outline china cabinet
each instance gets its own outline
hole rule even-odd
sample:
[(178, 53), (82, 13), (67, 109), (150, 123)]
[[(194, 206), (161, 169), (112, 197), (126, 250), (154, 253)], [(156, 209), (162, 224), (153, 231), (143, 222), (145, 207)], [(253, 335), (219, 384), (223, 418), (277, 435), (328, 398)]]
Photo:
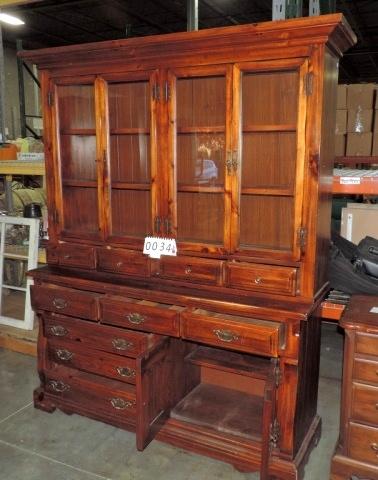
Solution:
[[(319, 349), (319, 306), (327, 287), (326, 263), (328, 248), (337, 72), (339, 57), (356, 39), (341, 14), (307, 18), (22, 52), (22, 56), (40, 67), (43, 93), (50, 224), (47, 267), (34, 271), (33, 304), (40, 318), (39, 358), (40, 388), (34, 393), (37, 408), (79, 413), (135, 431), (137, 447), (141, 450), (154, 438), (231, 463), (243, 471), (261, 470), (261, 478), (302, 479), (305, 462), (320, 433), (320, 420), (316, 413)], [(176, 239), (177, 256), (150, 257), (142, 253), (145, 237)]]

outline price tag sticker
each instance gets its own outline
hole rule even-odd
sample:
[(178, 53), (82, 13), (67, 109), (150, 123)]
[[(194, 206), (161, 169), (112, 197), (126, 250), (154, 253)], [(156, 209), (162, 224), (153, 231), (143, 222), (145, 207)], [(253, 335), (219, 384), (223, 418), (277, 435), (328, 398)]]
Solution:
[(175, 239), (155, 237), (145, 237), (144, 244), (143, 253), (150, 256), (152, 258), (159, 258), (163, 255), (173, 256), (177, 256), (177, 248)]

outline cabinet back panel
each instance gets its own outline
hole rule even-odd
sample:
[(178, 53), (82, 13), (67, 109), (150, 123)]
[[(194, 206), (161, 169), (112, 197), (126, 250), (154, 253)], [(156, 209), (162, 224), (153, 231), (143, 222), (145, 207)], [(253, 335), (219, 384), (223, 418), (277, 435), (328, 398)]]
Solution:
[(97, 180), (96, 159), (96, 136), (61, 135), (60, 140), (61, 171), (63, 180)]
[(59, 115), (59, 126), (61, 130), (68, 129), (88, 129), (95, 128), (95, 112), (94, 89), (93, 85), (70, 85), (66, 86), (57, 86)]
[(64, 186), (63, 191), (64, 203), (63, 207), (64, 221), (64, 230), (74, 234), (85, 236), (88, 234), (99, 234), (97, 188), (90, 188), (72, 187)]
[(144, 237), (151, 232), (151, 217), (150, 213), (151, 205), (150, 191), (122, 190), (112, 189), (111, 197), (112, 209), (112, 235)]
[(110, 140), (110, 152), (111, 178), (113, 182), (115, 181), (133, 183), (151, 183), (150, 158), (150, 135), (142, 134), (137, 135), (111, 135)]
[(123, 83), (109, 84), (108, 88), (109, 118), (110, 128), (148, 128), (150, 121), (150, 108), (149, 81), (138, 81)]

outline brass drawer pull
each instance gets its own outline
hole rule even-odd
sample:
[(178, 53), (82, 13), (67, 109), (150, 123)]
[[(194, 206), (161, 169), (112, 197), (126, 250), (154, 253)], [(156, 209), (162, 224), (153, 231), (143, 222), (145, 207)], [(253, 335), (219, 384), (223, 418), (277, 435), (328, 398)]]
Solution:
[(126, 340), (122, 338), (115, 338), (112, 340), (112, 344), (115, 349), (120, 350), (126, 350), (132, 347), (133, 347), (133, 343)]
[(188, 264), (185, 268), (185, 274), (189, 275), (192, 271), (192, 267), (189, 265)]
[(55, 325), (50, 327), (50, 331), (52, 335), (62, 337), (67, 335), (68, 334), (68, 330), (64, 327), (60, 325)]
[(145, 321), (145, 317), (144, 317), (138, 313), (131, 313), (127, 315), (127, 318), (130, 323), (138, 325), (143, 323)]
[(54, 298), (52, 303), (55, 308), (59, 310), (63, 309), (67, 307), (68, 303), (67, 301), (61, 298)]
[(51, 380), (47, 383), (48, 387), (57, 392), (62, 393), (62, 392), (70, 390), (70, 386), (61, 381)]
[(113, 398), (110, 400), (112, 407), (118, 410), (123, 410), (127, 408), (129, 408), (135, 405), (135, 402), (129, 401), (127, 401), (121, 398), (117, 397)]
[(136, 374), (135, 370), (128, 367), (122, 367), (120, 366), (116, 368), (118, 374), (123, 377), (129, 377), (127, 378), (135, 377)]
[(374, 442), (370, 444), (371, 449), (375, 452), (378, 452), (378, 443)]
[(236, 334), (228, 330), (224, 330), (216, 329), (213, 331), (218, 338), (220, 340), (224, 342), (231, 342), (235, 341), (239, 339), (239, 336)]
[(262, 283), (262, 279), (261, 277), (257, 277), (254, 279), (254, 283), (257, 285), (261, 284)]
[(118, 268), (118, 269), (122, 267), (123, 266), (123, 262), (122, 261), (118, 261), (116, 264), (116, 268)]
[(70, 259), (71, 257), (71, 255), (70, 254), (66, 254), (62, 257), (65, 259)]
[(73, 353), (68, 350), (64, 349), (56, 349), (55, 351), (56, 355), (60, 360), (67, 361), (71, 360), (74, 355)]

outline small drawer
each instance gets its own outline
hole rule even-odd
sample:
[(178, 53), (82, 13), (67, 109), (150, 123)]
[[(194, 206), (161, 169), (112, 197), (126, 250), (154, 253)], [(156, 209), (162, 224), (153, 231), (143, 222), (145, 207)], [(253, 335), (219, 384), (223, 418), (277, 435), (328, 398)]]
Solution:
[(366, 354), (371, 355), (377, 356), (378, 360), (378, 335), (363, 333), (356, 333), (355, 350), (358, 353)]
[(191, 312), (182, 312), (182, 337), (187, 339), (234, 350), (243, 351), (259, 355), (265, 355), (274, 357), (278, 356), (279, 350), (282, 345), (283, 333), (283, 325), (277, 322), (256, 319), (224, 314), (219, 314), (198, 309)]
[(375, 426), (378, 426), (378, 388), (371, 386), (358, 384), (354, 383), (352, 389), (351, 416), (353, 420), (366, 422)]
[(60, 244), (55, 246), (49, 246), (47, 249), (47, 262), (53, 264), (59, 264), (60, 266), (81, 268), (88, 269), (96, 269), (96, 252), (95, 247), (77, 244)]
[(45, 310), (72, 316), (79, 317), (91, 320), (98, 320), (98, 295), (89, 292), (85, 292), (63, 287), (60, 287), (52, 285), (47, 286), (33, 285), (31, 288), (31, 299), (32, 307), (36, 310)]
[(53, 395), (57, 400), (60, 398), (63, 404), (67, 402), (79, 405), (85, 405), (88, 410), (98, 413), (113, 416), (117, 419), (127, 419), (131, 418), (135, 424), (136, 406), (136, 395), (135, 386), (86, 373), (62, 367), (57, 368), (46, 372), (45, 390), (49, 395)]
[(353, 459), (378, 465), (378, 428), (360, 425), (353, 422), (351, 422), (349, 426), (349, 456)]
[(97, 250), (98, 256), (98, 270), (121, 274), (145, 277), (149, 277), (149, 259), (144, 255), (142, 253), (129, 250), (117, 249), (108, 249), (102, 248)]
[(372, 383), (378, 383), (378, 361), (369, 360), (358, 358), (356, 358), (354, 362), (353, 371), (353, 378), (356, 380)]
[(227, 268), (227, 273), (228, 285), (231, 287), (258, 291), (286, 295), (295, 295), (297, 270), (296, 268), (243, 263), (228, 263)]
[(129, 383), (135, 384), (137, 372), (135, 359), (127, 357), (115, 355), (90, 349), (85, 349), (72, 342), (57, 340), (48, 340), (48, 349), (50, 361), (72, 368), (104, 376)]
[(183, 308), (172, 305), (158, 303), (146, 301), (140, 301), (135, 299), (109, 296), (101, 298), (100, 305), (100, 309), (101, 323), (119, 326), (126, 328), (179, 337), (179, 315)]
[(94, 349), (127, 356), (136, 357), (159, 343), (165, 339), (165, 337), (150, 333), (145, 333), (122, 329), (105, 325), (94, 324), (86, 321), (62, 316), (62, 315), (52, 313), (44, 315), (44, 333), (47, 338), (56, 339), (61, 339), (76, 342), (80, 345)]
[(190, 257), (164, 257), (152, 264), (152, 275), (156, 277), (183, 281), (196, 282), (204, 284), (216, 285), (221, 283), (222, 273), (222, 266), (224, 262), (217, 260), (206, 259)]

